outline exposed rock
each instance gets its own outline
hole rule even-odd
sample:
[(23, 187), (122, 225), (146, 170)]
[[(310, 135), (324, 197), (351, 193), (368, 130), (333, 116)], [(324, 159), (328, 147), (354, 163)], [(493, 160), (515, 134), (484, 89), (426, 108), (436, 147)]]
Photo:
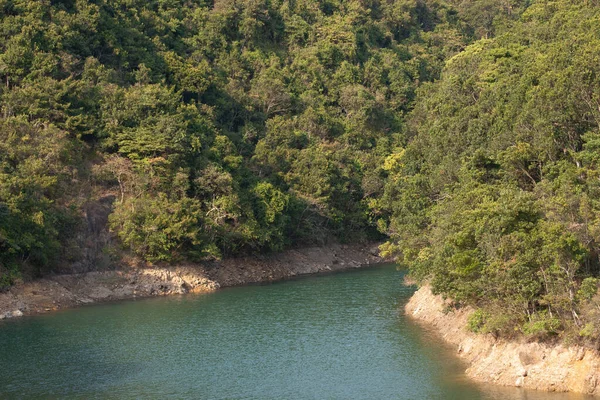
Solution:
[(520, 377), (519, 376), (515, 382), (515, 386), (518, 387), (522, 387), (524, 384), (524, 378), (525, 377), (521, 376)]
[(357, 267), (383, 261), (374, 252), (374, 245), (335, 245), (291, 250), (275, 254), (224, 260), (218, 263), (196, 264), (184, 264), (176, 266), (144, 266), (137, 260), (133, 260), (129, 263), (138, 267), (114, 271), (100, 271), (66, 275), (57, 275), (13, 287), (8, 292), (0, 293), (0, 319), (28, 314), (41, 313), (83, 304), (141, 297), (176, 294), (209, 292), (224, 287), (241, 285), (251, 283), (274, 281), (305, 274), (334, 271)]
[(88, 296), (92, 299), (99, 300), (107, 299), (110, 298), (113, 294), (113, 292), (109, 289), (103, 286), (96, 286), (98, 287), (94, 287), (88, 292)]
[(596, 351), (578, 346), (548, 345), (550, 344), (499, 340), (489, 335), (480, 335), (467, 331), (467, 319), (472, 310), (466, 308), (449, 312), (444, 312), (448, 304), (439, 296), (433, 295), (429, 287), (425, 285), (416, 292), (405, 307), (406, 314), (436, 330), (445, 341), (457, 346), (459, 357), (467, 360), (470, 364), (466, 371), (467, 376), (477, 381), (502, 385), (550, 391), (583, 393), (595, 395), (600, 395), (597, 385), (600, 378), (600, 354)]

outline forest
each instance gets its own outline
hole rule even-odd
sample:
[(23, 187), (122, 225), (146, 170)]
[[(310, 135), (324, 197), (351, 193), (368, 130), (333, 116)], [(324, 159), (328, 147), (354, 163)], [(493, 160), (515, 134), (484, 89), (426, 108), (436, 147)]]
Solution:
[(420, 282), (430, 282), (434, 292), (452, 299), (456, 307), (472, 306), (471, 330), (497, 335), (569, 340), (599, 345), (600, 333), (600, 127), (600, 4), (593, 0), (43, 0), (0, 0), (0, 289), (53, 272), (80, 272), (116, 266), (129, 256), (151, 263), (195, 262), (277, 251), (290, 247), (367, 240), (385, 241), (381, 253), (397, 259)]

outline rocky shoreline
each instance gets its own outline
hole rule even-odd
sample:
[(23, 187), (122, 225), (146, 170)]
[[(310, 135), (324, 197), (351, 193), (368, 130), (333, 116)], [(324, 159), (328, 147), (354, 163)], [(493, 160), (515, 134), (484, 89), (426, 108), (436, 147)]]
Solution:
[(405, 307), (406, 314), (425, 326), (432, 329), (448, 343), (456, 347), (458, 356), (470, 364), (465, 373), (470, 378), (479, 382), (556, 392), (572, 392), (600, 396), (600, 354), (596, 351), (579, 346), (552, 345), (534, 342), (523, 342), (499, 340), (490, 335), (477, 335), (467, 330), (467, 319), (472, 310), (466, 309), (448, 311), (447, 303), (439, 296), (433, 295), (429, 287), (425, 285), (415, 293)]
[(86, 304), (155, 296), (190, 293), (209, 292), (225, 287), (264, 282), (271, 282), (302, 275), (358, 268), (362, 266), (379, 263), (383, 261), (378, 255), (378, 246), (374, 244), (362, 244), (342, 245), (336, 244), (323, 247), (316, 247), (288, 250), (278, 254), (224, 260), (219, 262), (202, 264), (183, 264), (175, 266), (151, 266), (129, 267), (113, 271), (91, 272), (82, 274), (56, 275), (14, 286), (8, 291), (0, 294), (0, 319), (39, 314)]

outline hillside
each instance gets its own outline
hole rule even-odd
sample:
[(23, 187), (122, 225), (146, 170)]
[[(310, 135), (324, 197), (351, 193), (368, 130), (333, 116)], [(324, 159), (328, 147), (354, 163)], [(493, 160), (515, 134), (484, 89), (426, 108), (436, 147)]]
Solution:
[(0, 287), (52, 271), (75, 272), (114, 267), (126, 252), (150, 262), (194, 261), (281, 250), (292, 246), (380, 238), (368, 203), (382, 195), (385, 177), (383, 160), (405, 142), (404, 115), (413, 108), (416, 87), (437, 77), (445, 59), (457, 53), (476, 33), (459, 19), (452, 5), (439, 1), (223, 1), (155, 0), (37, 1), (1, 0), (0, 9)]
[(476, 309), (469, 322), (471, 330), (507, 337), (522, 335), (530, 339), (580, 341), (597, 348), (600, 335), (598, 281), (600, 270), (600, 155), (599, 151), (600, 125), (600, 9), (594, 1), (538, 1), (532, 3), (517, 22), (494, 38), (479, 40), (448, 60), (438, 81), (421, 87), (408, 123), (407, 146), (387, 159), (386, 165), (390, 175), (380, 207), (391, 219), (382, 222), (392, 238), (385, 248), (389, 254), (398, 254), (417, 280), (430, 281), (433, 292), (454, 300), (456, 306), (470, 306)]

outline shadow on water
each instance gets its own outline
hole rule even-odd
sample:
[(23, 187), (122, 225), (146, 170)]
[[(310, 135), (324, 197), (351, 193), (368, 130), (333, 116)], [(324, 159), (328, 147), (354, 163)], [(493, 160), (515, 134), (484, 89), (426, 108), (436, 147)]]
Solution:
[(527, 399), (576, 400), (584, 397), (476, 385), (464, 379), (464, 368), (451, 349), (441, 344), (436, 337), (406, 318), (401, 311), (414, 289), (400, 285), (404, 273), (389, 265), (334, 274), (290, 280), (274, 284), (232, 288), (209, 294), (157, 298), (80, 308), (50, 315), (0, 323), (0, 398), (88, 398), (275, 399)]

